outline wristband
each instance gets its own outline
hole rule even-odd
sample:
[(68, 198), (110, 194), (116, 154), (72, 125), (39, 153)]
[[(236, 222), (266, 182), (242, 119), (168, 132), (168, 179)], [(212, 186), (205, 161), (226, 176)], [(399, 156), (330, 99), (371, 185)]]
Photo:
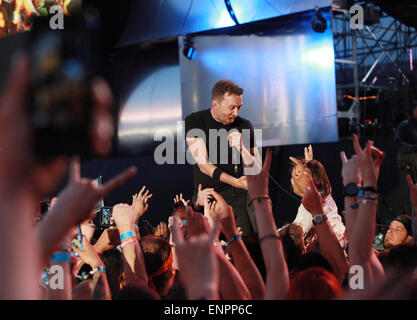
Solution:
[(52, 263), (70, 263), (71, 261), (71, 256), (69, 253), (65, 252), (55, 252), (49, 262)]
[(88, 279), (89, 276), (88, 275), (85, 271), (82, 271), (81, 274), (77, 275), (77, 279), (79, 279), (81, 281)]
[(370, 203), (368, 204), (373, 204), (377, 205), (378, 203), (377, 199), (372, 199), (366, 198), (364, 199), (362, 198), (358, 200), (358, 203), (366, 204)]
[(213, 172), (212, 178), (217, 182), (220, 182), (220, 175), (221, 175), (223, 171), (219, 168), (217, 167)]
[(133, 231), (130, 231), (126, 232), (122, 234), (121, 233), (120, 240), (122, 242), (127, 238), (131, 237), (136, 238), (136, 236), (134, 232)]
[(123, 250), (124, 246), (130, 243), (137, 243), (137, 239), (133, 238), (131, 239), (129, 239), (122, 242), (120, 246)]
[(263, 199), (270, 200), (270, 197), (266, 195), (265, 196), (261, 196), (253, 198), (249, 203), (249, 206), (253, 206), (252, 205), (255, 200), (257, 200), (259, 204)]
[(235, 235), (228, 240), (227, 243), (222, 245), (223, 249), (225, 249), (232, 243), (236, 240), (242, 240), (242, 238), (240, 234), (237, 234)]
[(280, 240), (280, 237), (278, 235), (274, 234), (270, 234), (266, 235), (259, 239), (259, 243), (260, 243), (264, 240), (268, 239), (269, 238), (273, 238), (279, 240)]
[(364, 188), (362, 188), (358, 193), (358, 197), (360, 198), (371, 199), (375, 200), (378, 199), (378, 192), (377, 194), (376, 190), (368, 190)]
[(102, 266), (98, 266), (100, 267), (97, 267), (93, 269), (89, 272), (91, 274), (89, 275), (93, 275), (97, 272), (100, 271), (104, 273), (106, 273), (106, 269)]

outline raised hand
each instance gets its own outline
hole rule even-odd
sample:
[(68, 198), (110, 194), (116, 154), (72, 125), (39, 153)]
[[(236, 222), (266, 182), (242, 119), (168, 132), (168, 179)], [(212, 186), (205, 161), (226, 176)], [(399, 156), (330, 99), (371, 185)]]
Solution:
[(181, 192), (180, 195), (176, 195), (174, 199), (174, 204), (177, 204), (179, 201), (184, 200), (187, 205), (190, 203), (190, 200), (186, 200), (183, 198), (183, 194)]
[(224, 199), (221, 195), (214, 191), (210, 194), (214, 197), (215, 201), (208, 205), (209, 213), (213, 222), (216, 218), (216, 216), (219, 216), (220, 224), (220, 230), (226, 237), (228, 239), (240, 232), (237, 230), (236, 225), (233, 209)]
[(134, 221), (135, 217), (134, 215), (132, 206), (131, 206), (127, 204), (119, 203), (113, 207), (113, 209), (112, 213), (113, 219), (118, 229), (120, 234), (121, 234), (128, 231), (132, 231), (133, 229)]
[[(368, 140), (367, 145), (369, 144), (369, 146), (371, 157), (375, 171), (376, 179), (378, 179), (379, 175), (380, 167), (382, 163), (385, 158), (385, 152), (382, 151), (377, 148), (373, 145), (373, 141), (369, 141)], [(366, 159), (366, 155), (364, 155), (365, 150), (361, 148), (359, 141), (359, 140), (356, 134), (353, 134), (353, 144), (356, 155), (359, 157), (363, 156), (362, 159)], [(372, 156), (376, 158), (373, 160)]]
[(149, 189), (148, 191), (144, 185), (139, 192), (138, 194), (134, 194), (132, 197), (132, 205), (134, 217), (134, 221), (136, 225), (139, 221), (140, 217), (147, 212), (149, 206), (148, 202), (149, 200), (152, 196), (152, 194), (149, 194)]
[(213, 188), (207, 188), (203, 190), (201, 184), (199, 184), (198, 188), (198, 192), (197, 196), (196, 205), (200, 206), (204, 206), (205, 199), (208, 197), (211, 191), (215, 191), (214, 190)]
[(87, 239), (90, 243), (95, 233), (95, 227), (94, 223), (92, 219), (87, 219), (80, 225), (81, 229), (81, 233), (86, 236)]
[(314, 159), (313, 156), (313, 150), (311, 144), (309, 146), (304, 148), (304, 156), (305, 160), (309, 161)]
[[(359, 162), (361, 169), (362, 178), (364, 187), (368, 187), (371, 186), (376, 188), (380, 170), (380, 166), (385, 156), (383, 152), (376, 148), (372, 146), (372, 142), (368, 141), (365, 149), (359, 157)], [(377, 154), (375, 162), (372, 156), (375, 152)]]
[(80, 162), (78, 158), (74, 158), (70, 166), (69, 183), (62, 193), (58, 196), (58, 200), (55, 207), (59, 207), (59, 203), (64, 204), (73, 208), (67, 219), (71, 219), (72, 225), (78, 224), (88, 219), (93, 217), (93, 211), (98, 201), (119, 186), (136, 174), (137, 170), (135, 167), (130, 167), (100, 187), (94, 184), (92, 179), (86, 178), (81, 178), (80, 173)]
[[(31, 165), (30, 144), (29, 136), (30, 132), (27, 122), (27, 114), (25, 111), (25, 99), (29, 77), (29, 65), (27, 57), (20, 54), (14, 56), (11, 69), (11, 73), (7, 81), (7, 85), (1, 93), (0, 98), (0, 150), (1, 154), (0, 161), (0, 178), (2, 183), (10, 188), (12, 183), (22, 183), (21, 177), (25, 177), (31, 171), (28, 171)], [(8, 190), (8, 188), (4, 188), (3, 192)]]
[(310, 173), (308, 172), (303, 173), (305, 174), (307, 181), (308, 185), (302, 199), (302, 203), (306, 210), (311, 213), (313, 217), (318, 214), (324, 214), (323, 207), (323, 200), (315, 185)]
[(91, 269), (93, 269), (100, 266), (104, 266), (104, 265), (93, 245), (91, 244), (85, 236), (83, 236), (82, 246), (78, 246), (74, 245), (73, 246), (74, 251), (80, 256), (81, 261), (87, 264), (93, 268)]
[(164, 222), (160, 222), (156, 228), (155, 231), (154, 235), (157, 236), (163, 237), (164, 238), (168, 238), (168, 227), (166, 223)]
[(216, 257), (215, 249), (213, 245), (219, 226), (219, 219), (215, 220), (214, 226), (210, 233), (191, 237), (186, 241), (180, 227), (180, 220), (178, 216), (174, 216), (172, 228), (172, 235), (179, 267), (181, 271), (181, 278), (183, 282), (190, 300), (201, 299), (213, 299), (217, 297), (218, 287), (218, 263)]
[(344, 151), (343, 150), (340, 154), (342, 163), (342, 172), (341, 172), (343, 180), (343, 184), (346, 185), (350, 183), (357, 183), (355, 184), (360, 185), (362, 184), (362, 180), (361, 169), (359, 163), (359, 157), (356, 155), (354, 155), (349, 159), (348, 160)]
[(272, 151), (268, 148), (265, 158), (262, 170), (258, 175), (247, 175), (248, 189), (248, 193), (252, 199), (256, 197), (265, 196), (269, 196), (269, 172), (272, 159)]

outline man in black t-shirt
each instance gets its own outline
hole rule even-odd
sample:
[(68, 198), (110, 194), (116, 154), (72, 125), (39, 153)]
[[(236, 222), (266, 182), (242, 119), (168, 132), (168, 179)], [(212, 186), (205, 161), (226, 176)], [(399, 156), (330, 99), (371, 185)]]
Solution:
[(253, 216), (248, 213), (247, 184), (246, 174), (258, 174), (261, 169), (261, 158), (255, 145), (254, 130), (250, 121), (238, 116), (243, 103), (242, 97), (243, 89), (230, 80), (221, 80), (216, 83), (212, 90), (212, 108), (193, 113), (186, 117), (185, 124), (186, 140), (195, 161), (194, 169), (194, 189), (193, 202), (197, 200), (198, 187), (201, 183), (202, 189), (213, 188), (233, 207), (237, 226), (241, 228), (244, 234), (249, 234), (256, 231), (255, 220)]

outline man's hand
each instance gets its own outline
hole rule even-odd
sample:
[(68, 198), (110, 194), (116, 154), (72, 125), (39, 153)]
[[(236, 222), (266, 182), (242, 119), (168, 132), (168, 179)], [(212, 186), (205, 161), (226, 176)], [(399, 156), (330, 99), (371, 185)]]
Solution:
[(149, 200), (152, 196), (152, 194), (149, 194), (149, 190), (144, 189), (147, 187), (143, 186), (139, 192), (138, 194), (134, 194), (132, 197), (132, 206), (134, 217), (134, 223), (136, 224), (138, 223), (141, 216), (147, 212), (149, 206), (148, 202)]
[(228, 142), (230, 147), (236, 147), (239, 151), (240, 153), (242, 150), (242, 136), (240, 132), (235, 131), (231, 133), (230, 133), (228, 137)]

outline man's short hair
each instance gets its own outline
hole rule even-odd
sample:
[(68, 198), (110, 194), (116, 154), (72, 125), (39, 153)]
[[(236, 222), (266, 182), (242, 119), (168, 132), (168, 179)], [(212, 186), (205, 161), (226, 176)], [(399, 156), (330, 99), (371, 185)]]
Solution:
[(212, 100), (218, 99), (222, 99), (225, 93), (226, 94), (234, 94), (239, 96), (243, 94), (243, 89), (237, 85), (237, 84), (230, 80), (225, 79), (217, 82), (215, 84), (212, 89)]

